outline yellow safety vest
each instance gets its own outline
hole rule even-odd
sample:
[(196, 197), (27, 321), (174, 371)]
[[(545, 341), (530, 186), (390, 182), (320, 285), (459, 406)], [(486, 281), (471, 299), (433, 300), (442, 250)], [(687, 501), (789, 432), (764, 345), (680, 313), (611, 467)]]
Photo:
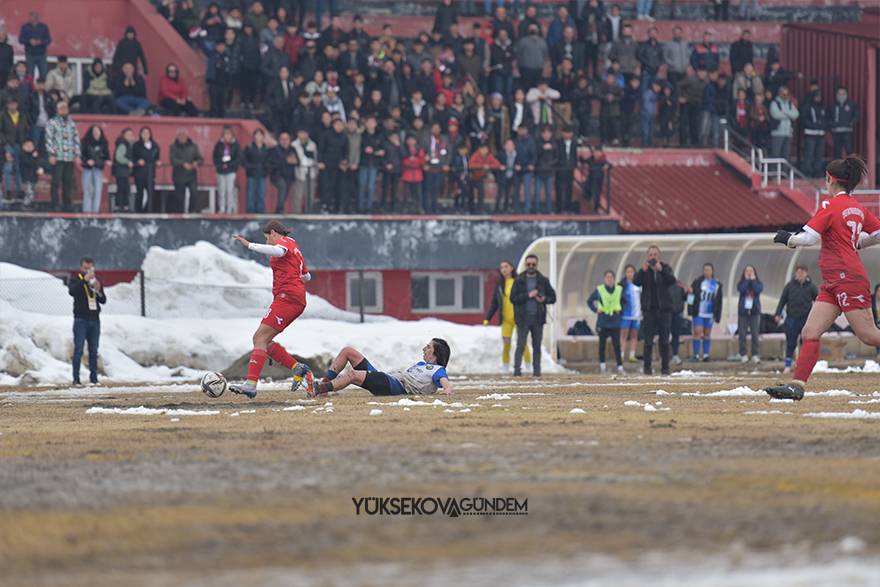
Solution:
[(613, 292), (609, 293), (603, 283), (597, 289), (599, 296), (599, 303), (597, 306), (603, 313), (608, 315), (621, 312), (622, 308), (621, 300), (622, 296), (622, 288), (618, 283), (615, 287)]

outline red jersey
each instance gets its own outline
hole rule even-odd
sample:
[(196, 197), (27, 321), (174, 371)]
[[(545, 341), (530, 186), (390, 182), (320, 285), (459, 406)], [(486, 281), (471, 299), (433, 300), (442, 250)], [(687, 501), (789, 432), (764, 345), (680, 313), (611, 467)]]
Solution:
[(873, 233), (880, 230), (880, 221), (849, 194), (841, 193), (835, 197), (822, 201), (819, 211), (804, 227), (806, 231), (816, 233), (821, 239), (821, 248), (819, 264), (824, 282), (833, 282), (845, 279), (858, 278), (869, 279), (856, 247), (861, 232)]
[(270, 263), (273, 273), (273, 297), (291, 298), (291, 301), (298, 300), (305, 304), (305, 287), (302, 278), (308, 271), (302, 254), (295, 240), (288, 236), (280, 238), (275, 244), (286, 249), (286, 253), (280, 257), (270, 257)]

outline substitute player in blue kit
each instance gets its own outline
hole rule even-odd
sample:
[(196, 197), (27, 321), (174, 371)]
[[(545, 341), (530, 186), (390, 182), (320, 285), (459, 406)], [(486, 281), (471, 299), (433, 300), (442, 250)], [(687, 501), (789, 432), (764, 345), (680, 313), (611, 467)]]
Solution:
[(712, 329), (714, 323), (720, 323), (722, 312), (723, 289), (721, 284), (715, 277), (713, 264), (705, 263), (703, 267), (703, 275), (692, 283), (689, 298), (689, 312), (693, 320), (692, 361), (700, 361), (702, 352), (702, 361), (708, 362), (710, 358)]
[[(447, 394), (452, 393), (452, 387), (447, 374), (446, 369), (450, 356), (450, 347), (444, 339), (433, 338), (422, 349), (424, 359), (405, 369), (401, 369), (385, 372), (378, 371), (364, 356), (361, 352), (351, 347), (344, 347), (331, 364), (326, 375), (309, 396), (319, 395), (343, 389), (351, 384), (359, 386), (376, 396), (399, 395), (427, 395), (437, 393)], [(344, 373), (340, 373), (349, 363), (354, 370)]]

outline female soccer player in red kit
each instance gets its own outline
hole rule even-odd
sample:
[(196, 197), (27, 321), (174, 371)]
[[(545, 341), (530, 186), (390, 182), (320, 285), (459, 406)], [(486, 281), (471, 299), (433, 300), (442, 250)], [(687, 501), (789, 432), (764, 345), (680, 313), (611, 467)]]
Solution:
[(774, 398), (799, 400), (803, 398), (805, 385), (819, 357), (821, 335), (829, 328), (840, 313), (844, 313), (855, 335), (863, 342), (871, 346), (880, 345), (880, 331), (874, 323), (871, 312), (870, 281), (858, 251), (872, 245), (880, 243), (880, 221), (853, 198), (851, 193), (867, 173), (866, 163), (858, 157), (850, 156), (845, 159), (832, 161), (826, 168), (826, 186), (831, 197), (823, 202), (818, 212), (804, 227), (804, 232), (793, 235), (786, 231), (779, 231), (773, 241), (791, 248), (809, 246), (821, 242), (819, 264), (823, 279), (819, 295), (809, 315), (802, 333), (803, 346), (795, 368), (793, 381), (765, 389)]
[(270, 265), (273, 272), (273, 301), (253, 337), (253, 350), (250, 358), (246, 383), (230, 385), (229, 389), (235, 393), (244, 395), (252, 399), (256, 396), (256, 386), (266, 360), (270, 358), (292, 371), (293, 381), (292, 391), (297, 390), (305, 378), (310, 389), (312, 385), (312, 375), (308, 366), (298, 362), (279, 344), (272, 340), (302, 314), (306, 305), (306, 295), (304, 283), (310, 281), (311, 277), (296, 241), (289, 236), (290, 230), (279, 221), (271, 220), (264, 226), (263, 231), (267, 245), (252, 243), (239, 235), (233, 235), (235, 240), (250, 250), (270, 257)]

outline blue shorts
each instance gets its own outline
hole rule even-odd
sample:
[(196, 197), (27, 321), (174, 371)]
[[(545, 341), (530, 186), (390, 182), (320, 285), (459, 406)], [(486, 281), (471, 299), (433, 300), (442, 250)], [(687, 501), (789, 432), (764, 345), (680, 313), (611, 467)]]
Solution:
[(701, 328), (706, 330), (710, 330), (713, 326), (714, 322), (714, 318), (706, 318), (698, 316), (693, 318), (693, 327), (697, 328)]
[(626, 331), (631, 329), (638, 331), (640, 327), (640, 320), (636, 319), (627, 319), (625, 318), (621, 320), (621, 325), (620, 327), (622, 331)]

